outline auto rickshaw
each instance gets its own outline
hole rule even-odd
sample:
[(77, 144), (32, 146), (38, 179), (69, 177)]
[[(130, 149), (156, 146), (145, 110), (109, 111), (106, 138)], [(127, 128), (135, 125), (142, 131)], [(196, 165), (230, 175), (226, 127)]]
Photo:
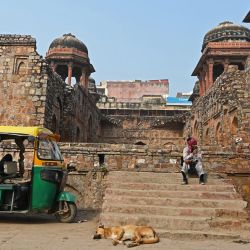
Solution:
[(67, 174), (66, 168), (57, 143), (59, 139), (59, 135), (54, 134), (49, 130), (45, 128), (35, 127), (0, 126), (0, 157), (3, 157), (0, 161), (0, 213), (44, 213), (55, 214), (56, 218), (61, 222), (72, 222), (76, 216), (77, 208), (75, 202), (77, 198), (69, 192), (65, 192), (64, 187), (66, 186)]

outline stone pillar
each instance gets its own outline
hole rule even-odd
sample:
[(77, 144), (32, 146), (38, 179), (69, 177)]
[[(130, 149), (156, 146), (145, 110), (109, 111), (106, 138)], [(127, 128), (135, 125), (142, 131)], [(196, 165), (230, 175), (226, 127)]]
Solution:
[(86, 90), (88, 90), (89, 82), (88, 84), (90, 73), (88, 72), (86, 72), (85, 77), (85, 86)]
[(206, 75), (204, 71), (204, 69), (201, 74), (202, 80), (202, 86), (203, 84), (202, 92), (202, 96), (204, 96), (206, 92)]
[(50, 65), (54, 73), (56, 70), (56, 66), (57, 66), (54, 61), (53, 62), (52, 60)]
[(204, 90), (203, 92), (204, 87), (203, 84), (204, 86), (203, 77), (202, 79), (202, 74), (199, 74), (198, 77), (200, 85), (199, 93), (200, 91), (199, 95), (200, 93), (200, 96), (203, 96)]
[(213, 62), (211, 59), (208, 63), (208, 83), (209, 89), (213, 84)]
[(226, 72), (228, 69), (229, 64), (229, 60), (227, 59), (226, 58), (223, 64), (224, 68), (224, 72)]
[(71, 85), (72, 71), (72, 63), (69, 63), (68, 66), (68, 85)]
[(82, 68), (81, 80), (80, 81), (82, 86), (85, 88), (86, 83), (85, 80), (85, 70), (86, 69)]

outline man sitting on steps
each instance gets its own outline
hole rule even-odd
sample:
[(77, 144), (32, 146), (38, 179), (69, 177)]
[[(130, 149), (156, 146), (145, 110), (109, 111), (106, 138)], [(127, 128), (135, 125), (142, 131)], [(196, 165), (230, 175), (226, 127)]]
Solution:
[(188, 145), (184, 148), (183, 153), (183, 162), (181, 172), (183, 177), (183, 181), (182, 184), (188, 184), (188, 172), (190, 169), (191, 168), (195, 168), (196, 171), (199, 177), (199, 180), (200, 184), (204, 185), (205, 184), (204, 177), (204, 173), (202, 165), (202, 157), (200, 152), (198, 151), (197, 142), (194, 138), (190, 137), (187, 138), (187, 143)]

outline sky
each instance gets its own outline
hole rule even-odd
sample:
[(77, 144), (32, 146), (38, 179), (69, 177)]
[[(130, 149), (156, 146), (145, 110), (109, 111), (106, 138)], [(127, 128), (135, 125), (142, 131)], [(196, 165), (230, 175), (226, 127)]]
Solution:
[(211, 0), (207, 1), (197, 0), (73, 0), (6, 0), (2, 0), (0, 7), (0, 34), (29, 34), (37, 40), (37, 52), (44, 57), (52, 41), (66, 33), (72, 33), (87, 46), (90, 60), (96, 71), (91, 76), (95, 79), (97, 84), (104, 80), (138, 80), (169, 79), (170, 96), (175, 96), (177, 92), (191, 92), (197, 78), (191, 75), (201, 55), (201, 48), (204, 36), (208, 31), (224, 21), (230, 21), (250, 28), (250, 24), (241, 23), (250, 9), (250, 0)]

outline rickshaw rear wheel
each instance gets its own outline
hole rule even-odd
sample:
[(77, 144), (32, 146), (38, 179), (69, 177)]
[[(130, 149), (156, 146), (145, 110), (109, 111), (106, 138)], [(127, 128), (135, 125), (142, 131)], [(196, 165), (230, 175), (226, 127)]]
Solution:
[(71, 202), (67, 202), (68, 209), (69, 210), (63, 213), (56, 213), (55, 216), (56, 217), (58, 221), (65, 223), (69, 223), (73, 222), (75, 217), (76, 217), (77, 212), (77, 208), (76, 204)]

